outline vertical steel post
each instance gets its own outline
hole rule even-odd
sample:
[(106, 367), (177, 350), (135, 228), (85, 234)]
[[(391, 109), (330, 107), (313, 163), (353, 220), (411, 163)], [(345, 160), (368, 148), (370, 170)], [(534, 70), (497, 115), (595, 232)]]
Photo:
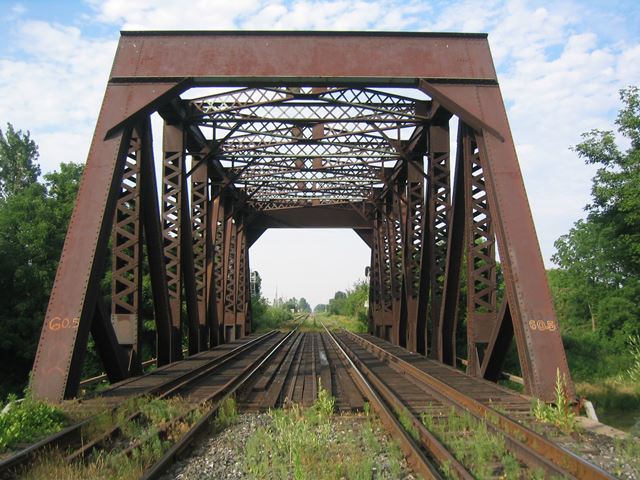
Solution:
[(172, 359), (182, 359), (182, 305), (181, 230), (183, 195), (182, 191), (184, 168), (184, 141), (182, 127), (165, 122), (163, 130), (163, 166), (162, 211), (164, 251), (172, 324)]
[(208, 198), (208, 179), (207, 164), (202, 162), (202, 155), (193, 155), (192, 173), (190, 177), (191, 189), (191, 220), (193, 247), (193, 257), (197, 302), (200, 350), (206, 350), (208, 346), (210, 337), (206, 297), (207, 297), (207, 222)]
[(157, 187), (150, 118), (146, 117), (139, 128), (142, 132), (142, 150), (140, 174), (141, 178), (141, 198), (143, 209), (144, 238), (147, 249), (147, 253), (154, 309), (154, 317), (156, 329), (156, 362), (159, 367), (173, 361), (172, 336), (172, 324), (162, 234), (162, 226), (158, 201), (158, 191)]
[(142, 139), (138, 129), (134, 129), (131, 136), (129, 150), (126, 156), (120, 192), (118, 197), (112, 235), (111, 315), (111, 320), (119, 343), (128, 353), (128, 371), (130, 375), (138, 375), (142, 373), (141, 354), (142, 326), (141, 310), (142, 296), (142, 232), (141, 223), (142, 209), (140, 192), (141, 188), (141, 163)]
[(447, 237), (447, 246), (439, 324), (441, 344), (439, 349), (442, 362), (454, 366), (456, 365), (456, 334), (459, 312), (459, 306), (461, 279), (463, 264), (465, 233), (465, 219), (466, 213), (465, 188), (466, 182), (465, 151), (470, 148), (469, 136), (465, 134), (466, 125), (460, 121), (458, 125), (455, 175), (450, 224)]
[(467, 259), (467, 319), (468, 358), (467, 372), (472, 375), (480, 375), (480, 368), (485, 347), (496, 322), (497, 314), (497, 295), (495, 245), (495, 237), (492, 217), (489, 206), (483, 166), (473, 133), (467, 129), (466, 134), (469, 138), (465, 145), (470, 147), (464, 150), (466, 172), (465, 179), (467, 235), (466, 247)]
[(425, 199), (424, 194), (424, 178), (421, 172), (414, 163), (419, 163), (422, 158), (422, 153), (418, 153), (407, 165), (407, 180), (406, 213), (403, 219), (405, 223), (404, 246), (404, 251), (405, 277), (404, 281), (406, 300), (407, 332), (407, 339), (406, 348), (414, 352), (418, 351), (418, 346), (423, 342), (418, 338), (423, 338), (423, 332), (419, 330), (419, 300), (421, 287), (422, 257), (424, 234)]
[(247, 315), (246, 264), (246, 228), (243, 221), (240, 221), (237, 228), (236, 241), (236, 254), (235, 277), (236, 284), (235, 285), (236, 296), (235, 313), (235, 339), (245, 337)]
[(407, 337), (403, 338), (401, 326), (402, 322), (402, 307), (403, 301), (402, 297), (403, 279), (402, 238), (400, 220), (398, 217), (399, 208), (398, 204), (399, 200), (396, 192), (390, 192), (386, 204), (386, 236), (388, 244), (388, 250), (390, 281), (391, 307), (392, 318), (391, 339), (390, 341), (394, 344), (404, 346)]
[(208, 245), (207, 258), (207, 286), (208, 320), (210, 327), (210, 344), (214, 346), (224, 342), (223, 328), (224, 316), (224, 246), (225, 212), (223, 198), (219, 195), (214, 195), (214, 199), (210, 203), (209, 211), (210, 211), (207, 241)]
[(449, 125), (450, 114), (442, 109), (438, 109), (428, 129), (428, 175), (429, 179), (428, 198), (428, 234), (429, 244), (427, 248), (429, 260), (429, 287), (430, 297), (429, 316), (432, 334), (430, 356), (442, 362), (442, 342), (441, 310), (446, 263), (451, 206), (450, 165), (450, 148)]
[(223, 315), (224, 321), (224, 336), (225, 342), (230, 342), (236, 340), (236, 274), (237, 252), (236, 248), (237, 230), (237, 225), (232, 214), (226, 220), (224, 246), (224, 279), (223, 283), (224, 289), (224, 301), (223, 299), (224, 311)]

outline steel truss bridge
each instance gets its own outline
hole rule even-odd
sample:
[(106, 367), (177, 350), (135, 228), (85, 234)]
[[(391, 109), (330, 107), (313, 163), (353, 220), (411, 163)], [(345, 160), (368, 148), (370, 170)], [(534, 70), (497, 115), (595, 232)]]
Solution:
[[(369, 333), (447, 364), (456, 364), (456, 330), (465, 318), (469, 375), (497, 380), (511, 341), (515, 341), (527, 392), (544, 399), (552, 400), (557, 370), (570, 377), (523, 182), (486, 34), (291, 32), (122, 32), (47, 310), (33, 371), (32, 388), (36, 396), (55, 401), (76, 395), (90, 332), (111, 382), (141, 374), (142, 272), (150, 273), (157, 341), (157, 361), (160, 366), (182, 359), (183, 331), (188, 335), (188, 356), (251, 333), (249, 248), (270, 227), (340, 227), (353, 229), (371, 249)], [(152, 114), (162, 118), (161, 134), (153, 138)], [(112, 276), (110, 297), (100, 287), (108, 269)], [(505, 290), (498, 293), (497, 251)], [(154, 141), (161, 144), (161, 158), (154, 158)], [(461, 312), (461, 294), (467, 297)]]

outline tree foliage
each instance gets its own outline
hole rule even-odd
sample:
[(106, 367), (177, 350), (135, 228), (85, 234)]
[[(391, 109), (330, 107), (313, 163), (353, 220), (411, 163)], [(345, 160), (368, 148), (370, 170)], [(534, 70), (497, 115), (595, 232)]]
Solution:
[[(574, 151), (589, 164), (597, 166), (597, 171), (592, 180), (591, 201), (585, 208), (587, 217), (575, 223), (571, 230), (556, 241), (556, 252), (553, 258), (560, 269), (550, 271), (549, 276), (557, 311), (564, 329), (569, 359), (572, 362), (572, 349), (577, 352), (579, 344), (598, 344), (600, 349), (608, 350), (612, 357), (618, 352), (616, 361), (611, 360), (610, 371), (620, 368), (619, 360), (624, 357), (625, 344), (631, 336), (640, 333), (640, 307), (637, 302), (640, 297), (640, 90), (636, 87), (630, 87), (620, 91), (622, 106), (616, 120), (617, 134), (612, 131), (594, 130), (583, 134), (583, 141), (574, 147)], [(618, 138), (630, 146), (624, 151), (618, 144)], [(585, 352), (585, 358), (594, 356), (592, 351)], [(601, 361), (598, 368), (605, 368), (606, 362)], [(599, 358), (607, 357), (606, 351)]]
[(37, 146), (31, 138), (29, 131), (25, 135), (21, 130), (16, 131), (12, 125), (8, 123), (4, 134), (0, 128), (0, 198), (6, 198), (35, 183), (40, 172), (40, 168), (37, 162), (39, 156)]
[(29, 135), (17, 131), (9, 123), (6, 134), (0, 133), (0, 265), (0, 357), (11, 360), (0, 365), (1, 384), (0, 393), (21, 390), (27, 380), (32, 364), (50, 292), (52, 286), (79, 182), (82, 166), (71, 163), (61, 165), (59, 171), (47, 174), (39, 182), (38, 177), (40, 169), (37, 163), (37, 147)]
[(338, 291), (334, 294), (334, 298), (330, 299), (325, 311), (330, 314), (349, 316), (357, 319), (366, 332), (368, 321), (368, 309), (369, 283), (363, 280), (355, 283), (352, 288), (346, 290), (346, 292)]

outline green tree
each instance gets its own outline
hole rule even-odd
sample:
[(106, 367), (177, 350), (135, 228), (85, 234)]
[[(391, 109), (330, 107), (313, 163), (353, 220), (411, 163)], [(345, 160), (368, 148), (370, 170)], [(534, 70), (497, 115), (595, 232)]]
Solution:
[(310, 313), (311, 313), (311, 307), (307, 300), (303, 297), (301, 297), (298, 301), (298, 306), (297, 304), (298, 310), (299, 312)]
[(11, 123), (7, 123), (7, 128), (4, 134), (0, 128), (0, 198), (5, 198), (33, 184), (37, 179), (40, 172), (40, 168), (37, 162), (39, 156), (37, 146), (31, 138), (28, 130), (25, 135), (21, 130), (16, 131)]
[[(364, 330), (366, 330), (368, 323), (368, 307), (369, 287), (368, 282), (363, 280), (357, 282), (349, 289), (345, 292), (341, 291), (337, 291), (326, 307), (326, 311), (330, 314), (347, 316), (355, 318), (362, 324)], [(316, 307), (316, 311), (323, 311)]]
[[(583, 135), (583, 141), (573, 149), (589, 164), (597, 165), (598, 169), (592, 181), (592, 203), (585, 207), (588, 213), (587, 222), (578, 222), (569, 234), (558, 241), (558, 253), (554, 259), (562, 266), (574, 265), (578, 261), (580, 270), (595, 269), (592, 274), (595, 281), (613, 286), (623, 285), (627, 280), (640, 275), (640, 92), (637, 86), (621, 90), (620, 95), (623, 104), (616, 121), (619, 134), (630, 142), (630, 147), (624, 152), (617, 146), (614, 131), (593, 130)], [(592, 254), (587, 251), (592, 247), (596, 248)]]
[[(70, 163), (62, 164), (59, 171), (46, 174), (42, 183), (33, 177), (31, 183), (17, 188), (6, 190), (7, 195), (0, 199), (0, 290), (4, 293), (0, 297), (0, 357), (12, 360), (0, 364), (3, 391), (19, 391), (26, 382), (32, 365), (43, 320), (79, 182), (83, 166)], [(22, 138), (27, 143), (33, 142), (27, 138)], [(36, 164), (34, 171), (39, 170)]]
[[(637, 300), (640, 296), (640, 92), (637, 86), (620, 90), (622, 105), (616, 120), (617, 134), (612, 131), (594, 130), (583, 134), (583, 140), (572, 149), (588, 164), (598, 166), (591, 187), (592, 200), (585, 208), (587, 217), (575, 223), (572, 229), (556, 241), (556, 253), (552, 258), (560, 268), (548, 272), (556, 309), (562, 325), (569, 362), (573, 371), (586, 379), (614, 375), (626, 361), (626, 343), (629, 337), (640, 333), (640, 307)], [(617, 142), (620, 136), (629, 147), (623, 150)]]

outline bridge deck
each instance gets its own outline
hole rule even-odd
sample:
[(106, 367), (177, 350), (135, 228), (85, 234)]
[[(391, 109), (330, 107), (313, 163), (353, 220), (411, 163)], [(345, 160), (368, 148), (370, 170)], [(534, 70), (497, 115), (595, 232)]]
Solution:
[[(317, 399), (318, 385), (329, 391), (336, 400), (336, 408), (340, 411), (358, 411), (362, 409), (365, 401), (351, 377), (350, 368), (342, 355), (324, 332), (300, 332), (291, 337), (283, 348), (261, 367), (261, 374), (244, 387), (238, 396), (239, 407), (244, 410), (258, 410), (286, 406), (293, 403), (309, 406)], [(485, 405), (496, 407), (516, 416), (527, 415), (530, 409), (530, 398), (490, 382), (469, 376), (459, 370), (410, 352), (374, 336), (363, 334), (362, 337), (435, 377)], [(236, 341), (193, 356), (158, 369), (140, 377), (135, 377), (119, 383), (99, 395), (108, 402), (119, 403), (129, 397), (167, 390), (186, 376), (198, 373), (223, 360), (241, 348), (250, 348), (253, 341), (257, 346), (260, 335), (254, 334)], [(419, 413), (433, 403), (419, 385), (413, 384), (401, 387), (402, 395), (410, 396)], [(380, 363), (378, 358), (364, 354), (363, 360), (374, 367)], [(389, 369), (388, 373), (392, 376), (402, 376), (402, 371)], [(225, 370), (221, 364), (212, 374), (218, 375)]]

